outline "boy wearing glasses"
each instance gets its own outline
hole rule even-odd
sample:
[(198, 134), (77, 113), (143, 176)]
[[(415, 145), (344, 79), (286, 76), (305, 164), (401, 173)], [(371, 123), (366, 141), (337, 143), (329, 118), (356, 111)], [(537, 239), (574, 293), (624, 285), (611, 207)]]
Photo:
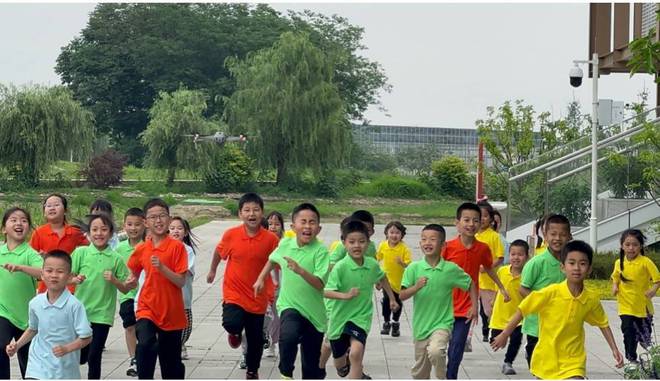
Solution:
[(137, 344), (136, 353), (137, 371), (139, 379), (153, 379), (157, 357), (159, 358), (162, 379), (183, 379), (185, 375), (185, 368), (181, 360), (181, 343), (182, 331), (187, 325), (183, 301), (182, 288), (185, 283), (185, 275), (188, 270), (187, 253), (182, 243), (172, 238), (168, 234), (170, 219), (168, 206), (163, 200), (155, 198), (148, 201), (143, 209), (146, 217), (146, 226), (149, 232), (149, 238), (142, 244), (137, 246), (128, 262), (128, 267), (136, 279), (142, 271), (145, 275), (144, 283), (140, 289), (136, 314), (137, 319), (136, 328)]

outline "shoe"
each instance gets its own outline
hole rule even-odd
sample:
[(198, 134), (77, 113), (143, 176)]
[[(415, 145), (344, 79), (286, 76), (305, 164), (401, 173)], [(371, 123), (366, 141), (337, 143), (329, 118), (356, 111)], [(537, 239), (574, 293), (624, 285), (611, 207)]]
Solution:
[(231, 348), (235, 349), (241, 346), (242, 336), (239, 332), (239, 334), (229, 334), (228, 332), (228, 342)]
[(394, 337), (399, 337), (400, 335), (400, 326), (399, 322), (394, 322), (392, 323), (392, 327), (391, 336)]
[(131, 358), (129, 367), (126, 372), (126, 375), (130, 377), (136, 377), (138, 376), (135, 357), (134, 357), (132, 358)]
[(383, 327), (380, 333), (383, 335), (389, 335), (390, 333), (391, 326), (390, 322), (384, 322), (383, 325)]
[(272, 358), (276, 357), (276, 344), (272, 344), (272, 345), (268, 347), (265, 351), (265, 357), (270, 358)]
[(186, 347), (184, 346), (182, 346), (181, 353), (181, 359), (184, 360), (188, 360), (189, 358)]
[(484, 335), (482, 341), (487, 343), (491, 341), (490, 340), (488, 336), (489, 335), (485, 335), (485, 337)]
[(239, 364), (239, 368), (242, 369), (247, 369), (246, 355), (244, 353), (241, 358), (241, 360)]
[(362, 373), (361, 379), (372, 379), (372, 377), (365, 373)]
[(464, 352), (472, 352), (472, 346), (471, 341), (467, 341), (465, 345)]
[(264, 336), (264, 340), (263, 349), (269, 349), (270, 345), (271, 347), (271, 342), (270, 337), (266, 336)]
[(350, 370), (350, 364), (347, 363), (344, 367), (340, 368), (337, 369), (337, 373), (339, 377), (343, 378), (345, 377), (349, 374)]
[(254, 372), (248, 371), (246, 373), (246, 379), (259, 379), (259, 377), (258, 372)]
[(293, 378), (288, 376), (286, 376), (282, 374), (280, 374), (280, 379), (285, 380), (293, 380)]
[(502, 367), (502, 373), (505, 375), (515, 375), (517, 374), (511, 363), (507, 363), (505, 362)]

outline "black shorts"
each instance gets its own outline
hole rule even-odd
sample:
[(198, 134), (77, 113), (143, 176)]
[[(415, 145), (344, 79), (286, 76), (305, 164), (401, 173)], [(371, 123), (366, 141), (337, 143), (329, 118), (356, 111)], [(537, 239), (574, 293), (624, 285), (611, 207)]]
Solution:
[(333, 358), (339, 358), (345, 355), (348, 351), (351, 345), (351, 338), (356, 339), (364, 345), (366, 346), (367, 334), (364, 330), (353, 323), (349, 321), (345, 325), (341, 335), (338, 339), (330, 340), (331, 349), (332, 349)]
[(130, 299), (125, 301), (120, 304), (119, 314), (121, 318), (123, 323), (123, 327), (126, 328), (136, 325), (136, 317), (134, 309), (134, 305), (135, 301), (132, 299)]

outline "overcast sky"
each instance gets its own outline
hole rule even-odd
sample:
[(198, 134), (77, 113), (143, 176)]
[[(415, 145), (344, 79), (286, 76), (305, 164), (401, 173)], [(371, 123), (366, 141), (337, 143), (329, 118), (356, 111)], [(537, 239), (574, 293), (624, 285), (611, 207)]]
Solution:
[[(591, 81), (586, 78), (581, 88), (573, 89), (568, 85), (568, 72), (574, 59), (586, 59), (588, 54), (588, 4), (341, 4), (271, 4), (278, 11), (309, 9), (326, 14), (338, 14), (365, 28), (364, 44), (369, 48), (362, 54), (383, 65), (394, 91), (381, 97), (387, 114), (374, 107), (365, 114), (372, 124), (451, 127), (474, 127), (475, 120), (486, 117), (486, 106), (500, 104), (506, 100), (523, 99), (538, 112), (551, 111), (556, 119), (565, 113), (567, 102), (577, 98), (586, 114), (591, 111)], [(61, 81), (54, 71), (55, 61), (61, 49), (84, 28), (95, 4), (0, 4), (0, 83), (23, 83), (57, 84)], [(629, 102), (636, 101), (638, 93), (645, 88), (649, 91), (651, 104), (655, 104), (655, 88), (652, 77), (647, 75), (614, 74), (600, 77), (600, 97)]]

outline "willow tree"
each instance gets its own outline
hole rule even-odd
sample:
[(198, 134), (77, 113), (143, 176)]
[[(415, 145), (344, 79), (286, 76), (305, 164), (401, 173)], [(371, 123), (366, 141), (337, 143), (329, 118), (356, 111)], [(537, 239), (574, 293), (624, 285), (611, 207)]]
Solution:
[(167, 184), (171, 186), (174, 181), (177, 168), (195, 168), (201, 158), (205, 156), (204, 151), (210, 148), (210, 144), (199, 143), (194, 146), (192, 138), (184, 135), (199, 134), (203, 135), (211, 133), (216, 125), (204, 118), (204, 113), (207, 108), (206, 97), (201, 91), (181, 89), (171, 93), (161, 92), (149, 111), (150, 121), (141, 137), (143, 143), (147, 148), (147, 163), (157, 168), (167, 169)]
[(63, 87), (28, 86), (19, 88), (0, 85), (0, 145), (3, 151), (0, 157), (0, 163), (17, 179), (29, 185), (36, 185), (43, 170), (53, 161), (67, 157), (73, 152), (81, 159), (88, 157), (92, 150), (94, 135), (94, 122), (93, 115), (72, 98), (71, 93)]
[(340, 164), (350, 145), (350, 125), (347, 120), (345, 105), (333, 80), (333, 61), (311, 43), (307, 34), (288, 32), (281, 35), (272, 47), (250, 54), (243, 60), (231, 58), (225, 62), (237, 84), (237, 89), (227, 102), (225, 113), (231, 132), (247, 134), (249, 140), (248, 149), (261, 169), (275, 168), (277, 172), (276, 179), (278, 184), (284, 183), (293, 170), (307, 168), (317, 171)]

